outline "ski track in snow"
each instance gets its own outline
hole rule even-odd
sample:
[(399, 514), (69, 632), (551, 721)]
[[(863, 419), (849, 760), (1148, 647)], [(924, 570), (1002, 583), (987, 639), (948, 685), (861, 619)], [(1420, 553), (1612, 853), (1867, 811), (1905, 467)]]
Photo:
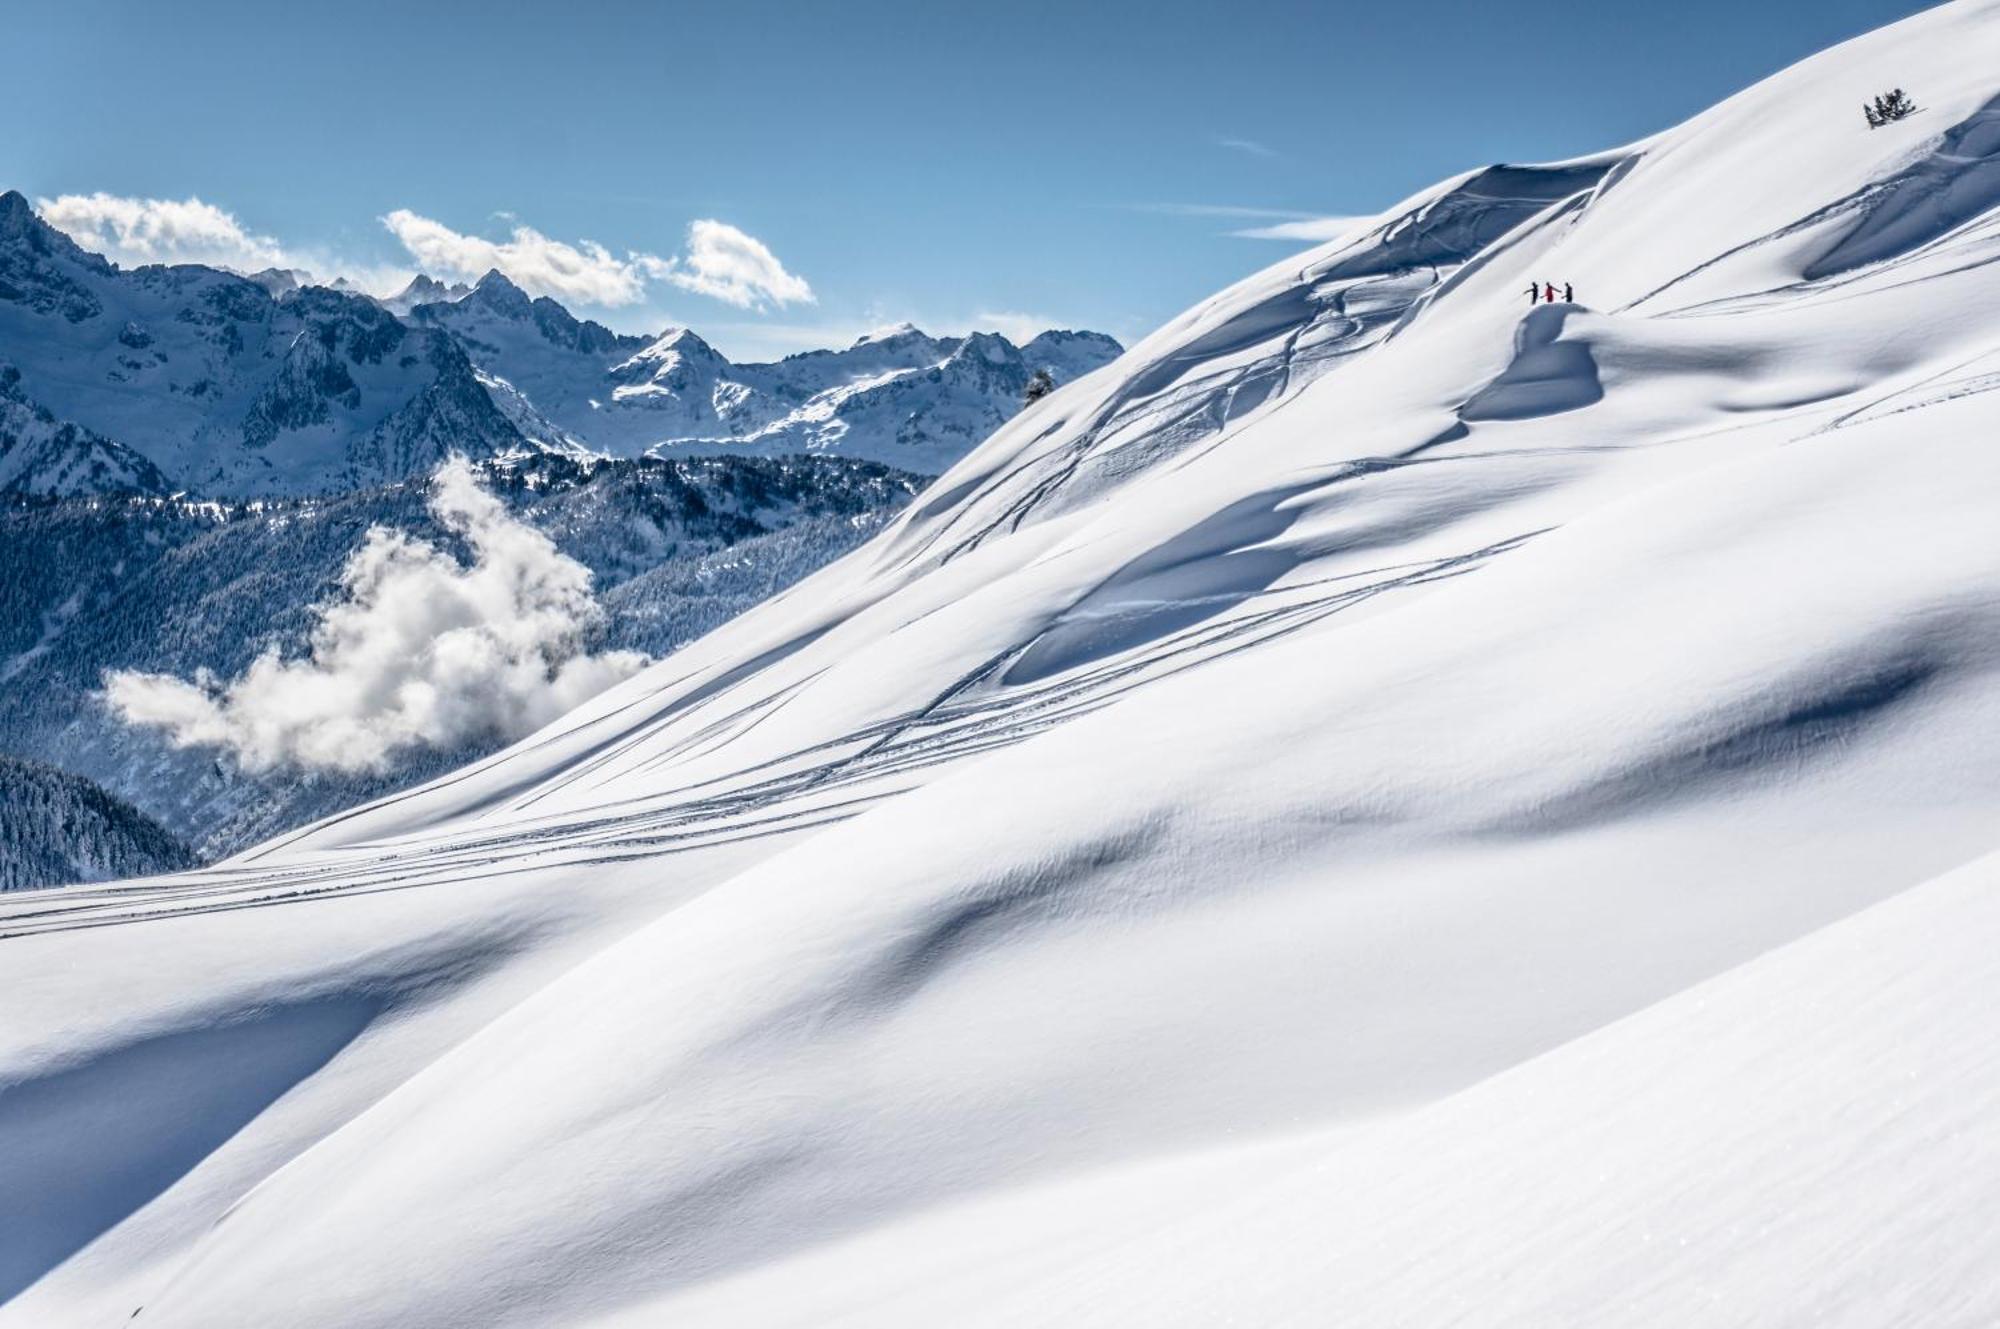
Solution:
[[(1291, 588), (1289, 601), (1188, 628), (1110, 664), (985, 701), (954, 704), (954, 698), (1003, 670), (1025, 647), (989, 659), (923, 707), (740, 773), (751, 780), (717, 792), (675, 789), (646, 808), (483, 838), (457, 839), (447, 848), (361, 846), (360, 864), (345, 860), (295, 869), (219, 868), (192, 875), (195, 880), (64, 890), (57, 905), (41, 894), (0, 897), (0, 939), (42, 932), (143, 922), (179, 915), (294, 903), (486, 877), (554, 861), (575, 867), (830, 825), (910, 786), (883, 782), (1013, 743), (1110, 703), (1133, 687), (1296, 631), (1377, 596), (1463, 574), (1531, 537), (1526, 536), (1412, 568), (1377, 570), (1390, 575), (1351, 586), (1358, 573)], [(646, 764), (672, 763), (671, 751)], [(853, 796), (829, 801), (828, 792)]]

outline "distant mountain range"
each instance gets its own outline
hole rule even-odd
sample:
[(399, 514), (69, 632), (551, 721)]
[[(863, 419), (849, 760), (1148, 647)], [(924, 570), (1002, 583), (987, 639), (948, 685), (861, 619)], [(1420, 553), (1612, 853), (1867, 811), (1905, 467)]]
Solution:
[(553, 299), (533, 299), (499, 272), (489, 272), (467, 295), (412, 305), (409, 318), (418, 326), (448, 330), (483, 373), (502, 380), (500, 400), (511, 390), (561, 431), (560, 443), (621, 456), (729, 450), (771, 455), (831, 451), (928, 473), (940, 472), (1012, 416), (1035, 369), (1046, 368), (1059, 383), (1073, 380), (1115, 359), (1123, 348), (1107, 335), (1089, 332), (1047, 332), (1019, 348), (997, 333), (935, 338), (908, 324), (860, 340), (845, 350), (808, 352), (773, 363), (734, 364), (692, 331), (679, 327), (655, 337), (622, 336), (595, 322), (577, 320)]
[(181, 492), (216, 497), (326, 493), (379, 485), (428, 471), (454, 451), (476, 459), (539, 452), (617, 456), (718, 453), (770, 456), (812, 452), (870, 460), (929, 475), (942, 470), (1018, 411), (1028, 379), (1040, 368), (1065, 383), (1107, 363), (1122, 351), (1112, 338), (1093, 332), (1048, 332), (1019, 347), (996, 334), (933, 338), (908, 325), (837, 351), (817, 351), (766, 364), (735, 364), (684, 327), (653, 337), (625, 336), (525, 292), (496, 271), (468, 289), (421, 276), (385, 301), (275, 268), (248, 277), (198, 264), (121, 269), (46, 224), (19, 192), (0, 194), (0, 491), (50, 494)]

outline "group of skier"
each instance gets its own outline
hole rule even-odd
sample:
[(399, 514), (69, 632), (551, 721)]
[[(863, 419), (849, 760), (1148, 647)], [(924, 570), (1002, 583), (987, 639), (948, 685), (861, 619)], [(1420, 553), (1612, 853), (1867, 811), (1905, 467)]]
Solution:
[[(1557, 300), (1557, 289), (1552, 283), (1544, 284), (1531, 284), (1527, 290), (1530, 306), (1544, 302), (1554, 304)], [(1561, 290), (1561, 302), (1566, 303), (1573, 303), (1573, 291), (1570, 284), (1565, 283)]]

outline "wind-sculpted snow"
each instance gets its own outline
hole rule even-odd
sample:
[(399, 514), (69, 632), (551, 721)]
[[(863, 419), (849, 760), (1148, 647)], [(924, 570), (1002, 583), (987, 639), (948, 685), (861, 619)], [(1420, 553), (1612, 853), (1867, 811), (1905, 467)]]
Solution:
[[(45, 1087), (97, 1050), (369, 981), (406, 994), (149, 1199), (0, 1308), (0, 1324), (102, 1320), (178, 1326), (1045, 1324), (1370, 1323), (1904, 1323), (1936, 1307), (1991, 1319), (1989, 1159), (1968, 1144), (1993, 1087), (1969, 1024), (1990, 982), (1977, 874), (1894, 899), (1992, 851), (2000, 791), (2000, 448), (2000, 269), (1986, 212), (1821, 280), (1807, 273), (1853, 224), (1780, 231), (1911, 171), (1994, 98), (1999, 5), (1954, 4), (1823, 54), (1654, 139), (1574, 163), (1470, 172), (1194, 308), (1118, 360), (1025, 408), (863, 547), (495, 755), (194, 873), (0, 902), (12, 1006), (0, 1047), (6, 1084)], [(1853, 103), (1900, 82), (1927, 112), (1869, 131)], [(1573, 283), (1574, 306), (1526, 308), (1528, 283)], [(470, 977), (431, 990), (420, 976), (457, 954)]]
[(1587, 341), (1561, 338), (1571, 308), (1549, 306), (1531, 311), (1517, 332), (1515, 356), (1504, 371), (1465, 403), (1458, 412), (1460, 422), (1523, 419), (1580, 409), (1596, 402), (1604, 396), (1597, 367)]

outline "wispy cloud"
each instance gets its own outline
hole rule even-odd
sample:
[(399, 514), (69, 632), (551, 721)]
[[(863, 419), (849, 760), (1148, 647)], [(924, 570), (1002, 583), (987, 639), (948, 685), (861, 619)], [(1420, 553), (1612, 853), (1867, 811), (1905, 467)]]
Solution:
[(1277, 150), (1259, 141), (1243, 137), (1220, 135), (1211, 135), (1210, 141), (1216, 146), (1248, 155), (1264, 158), (1275, 158), (1280, 155)]
[(1321, 242), (1340, 237), (1370, 218), (1363, 216), (1323, 216), (1278, 222), (1261, 226), (1235, 230), (1230, 234), (1243, 238), (1271, 240)]
[(1297, 210), (1248, 205), (1165, 202), (1148, 202), (1124, 205), (1128, 210), (1156, 215), (1218, 220), (1237, 223), (1257, 223), (1226, 231), (1227, 235), (1241, 238), (1290, 241), (1322, 241), (1338, 237), (1367, 218), (1363, 216), (1329, 215)]
[(1253, 206), (1164, 202), (1145, 202), (1126, 205), (1127, 210), (1158, 215), (1230, 219), (1235, 220), (1305, 220), (1313, 218), (1316, 214), (1303, 211)]

